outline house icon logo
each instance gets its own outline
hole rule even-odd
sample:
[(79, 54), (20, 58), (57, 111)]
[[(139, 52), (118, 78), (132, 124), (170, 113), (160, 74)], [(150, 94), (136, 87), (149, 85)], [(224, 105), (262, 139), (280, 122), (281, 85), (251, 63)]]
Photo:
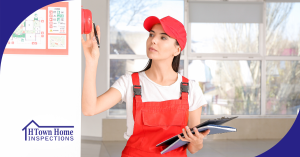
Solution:
[(27, 124), (22, 130), (25, 134), (25, 141), (73, 141), (74, 139), (74, 129), (73, 131), (74, 126), (40, 126), (33, 120)]

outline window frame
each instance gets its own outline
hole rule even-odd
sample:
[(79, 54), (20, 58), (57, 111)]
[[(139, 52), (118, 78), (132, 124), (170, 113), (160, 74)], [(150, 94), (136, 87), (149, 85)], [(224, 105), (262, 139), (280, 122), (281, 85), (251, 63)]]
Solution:
[[(266, 27), (266, 3), (277, 3), (280, 1), (267, 1), (267, 2), (260, 0), (263, 4), (263, 11), (262, 16), (263, 22), (259, 24), (258, 54), (243, 53), (245, 54), (213, 53), (191, 53), (191, 24), (189, 21), (189, 13), (188, 11), (189, 5), (188, 1), (193, 1), (204, 2), (207, 0), (184, 0), (184, 25), (187, 32), (187, 43), (182, 55), (181, 56), (181, 60), (184, 60), (184, 76), (187, 77), (188, 75), (188, 66), (189, 60), (218, 60), (222, 61), (243, 60), (255, 60), (261, 62), (261, 106), (260, 115), (202, 115), (201, 118), (206, 119), (211, 119), (218, 118), (223, 116), (228, 117), (238, 116), (240, 118), (296, 118), (298, 115), (266, 115), (266, 61), (295, 61), (300, 60), (300, 56), (266, 56), (266, 43), (265, 39)], [(148, 59), (146, 55), (120, 55), (110, 54), (110, 39), (108, 34), (107, 38), (108, 44), (108, 58), (107, 67), (110, 67), (110, 59)], [(107, 118), (117, 118), (126, 119), (126, 115), (109, 115), (109, 108), (107, 111)], [(108, 32), (110, 32), (110, 10), (108, 9), (108, 15), (107, 21), (108, 25)], [(107, 89), (111, 88), (110, 87), (110, 83), (108, 78), (107, 81)], [(251, 3), (251, 1), (237, 1), (243, 3)], [(108, 72), (107, 76), (110, 77), (110, 68), (108, 68)], [(290, 1), (291, 3), (300, 2), (300, 0), (295, 1)], [(110, 7), (110, 1), (108, 0), (108, 8)], [(288, 2), (283, 0), (280, 2)], [(229, 1), (229, 3), (233, 1)], [(252, 1), (257, 2), (258, 1)]]

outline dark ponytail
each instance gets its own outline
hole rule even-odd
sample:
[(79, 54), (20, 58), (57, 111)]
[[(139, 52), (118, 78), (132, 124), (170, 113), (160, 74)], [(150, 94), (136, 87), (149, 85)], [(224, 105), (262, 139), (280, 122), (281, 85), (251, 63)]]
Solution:
[[(172, 63), (172, 67), (175, 72), (178, 72), (180, 63), (180, 60), (181, 52), (176, 56), (174, 57)], [(148, 70), (151, 66), (152, 62), (152, 59), (149, 59), (147, 64), (145, 68), (141, 71), (138, 72), (141, 72)], [(179, 44), (177, 40), (176, 39), (176, 43), (175, 43), (178, 47), (179, 45)]]

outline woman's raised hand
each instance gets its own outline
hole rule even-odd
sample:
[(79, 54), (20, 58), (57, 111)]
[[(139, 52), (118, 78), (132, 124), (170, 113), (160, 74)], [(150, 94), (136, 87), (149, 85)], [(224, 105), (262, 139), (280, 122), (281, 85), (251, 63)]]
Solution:
[[(82, 34), (81, 36), (81, 40), (84, 52), (84, 53), (86, 60), (86, 64), (93, 64), (98, 63), (98, 60), (100, 56), (100, 52), (98, 47), (96, 37), (95, 39), (93, 24), (92, 26), (92, 31), (88, 34), (86, 34), (86, 42), (84, 39)], [(96, 27), (99, 42), (100, 44), (100, 27), (98, 24)]]

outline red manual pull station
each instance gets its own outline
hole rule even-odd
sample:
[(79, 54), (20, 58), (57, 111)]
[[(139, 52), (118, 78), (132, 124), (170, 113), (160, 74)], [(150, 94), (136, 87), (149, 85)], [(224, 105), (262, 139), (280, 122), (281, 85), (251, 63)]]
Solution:
[(81, 12), (81, 34), (87, 34), (91, 33), (92, 29), (92, 24), (94, 27), (94, 34), (97, 41), (98, 47), (99, 49), (100, 47), (100, 45), (98, 37), (96, 27), (94, 22), (93, 24), (92, 18), (92, 14), (90, 10), (86, 9), (83, 9), (82, 7)]
[(81, 9), (81, 19), (82, 17), (81, 22), (81, 34), (89, 34), (92, 30), (92, 23), (93, 25), (92, 18), (92, 14), (90, 10), (86, 9)]

